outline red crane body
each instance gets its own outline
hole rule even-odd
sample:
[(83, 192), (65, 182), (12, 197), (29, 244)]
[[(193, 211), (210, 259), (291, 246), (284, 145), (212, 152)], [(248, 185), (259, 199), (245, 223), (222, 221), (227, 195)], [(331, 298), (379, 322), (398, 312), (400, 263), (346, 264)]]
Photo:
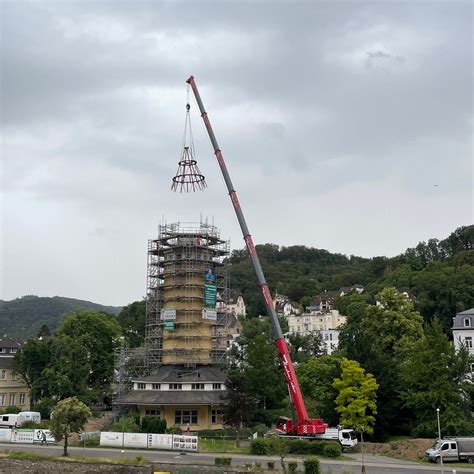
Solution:
[(258, 256), (249, 231), (236, 193), (231, 180), (221, 151), (218, 145), (206, 111), (205, 110), (193, 76), (191, 76), (186, 82), (191, 86), (204, 122), (229, 193), (230, 198), (237, 216), (251, 261), (255, 270), (273, 332), (277, 349), (281, 360), (285, 378), (297, 415), (296, 423), (289, 419), (280, 418), (276, 428), (281, 432), (290, 435), (307, 436), (324, 433), (328, 426), (322, 419), (309, 419), (307, 412), (285, 339), (284, 339), (268, 286), (265, 279)]

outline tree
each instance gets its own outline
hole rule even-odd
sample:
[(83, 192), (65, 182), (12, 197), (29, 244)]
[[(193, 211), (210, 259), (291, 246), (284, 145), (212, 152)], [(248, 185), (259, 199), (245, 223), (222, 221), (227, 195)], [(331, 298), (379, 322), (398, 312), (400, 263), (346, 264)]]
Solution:
[(145, 335), (146, 307), (146, 300), (136, 301), (122, 308), (122, 309), (117, 318), (117, 320), (121, 327), (129, 347), (138, 347), (143, 344)]
[(50, 331), (47, 325), (45, 324), (43, 324), (40, 329), (38, 333), (38, 338), (46, 338), (50, 336)]
[(374, 416), (377, 412), (376, 395), (378, 385), (373, 375), (365, 372), (357, 362), (342, 358), (341, 363), (342, 371), (341, 378), (334, 379), (333, 386), (339, 393), (336, 399), (336, 409), (340, 416), (340, 424), (357, 430), (362, 429), (370, 434), (373, 433), (373, 426), (375, 422)]
[(341, 376), (341, 363), (339, 357), (331, 355), (325, 355), (318, 358), (312, 357), (297, 366), (296, 370), (301, 390), (307, 406), (312, 416), (323, 418), (329, 425), (336, 425), (338, 422), (338, 416), (335, 407), (335, 402), (337, 393), (333, 386), (334, 380)]
[(456, 352), (453, 344), (444, 333), (439, 322), (436, 320), (426, 326), (424, 337), (417, 341), (413, 353), (402, 365), (403, 388), (401, 396), (407, 406), (414, 411), (416, 425), (414, 431), (415, 436), (437, 436), (437, 418), (435, 409), (440, 407), (441, 421), (445, 435), (469, 435), (473, 433), (474, 426), (471, 421), (468, 391), (471, 387), (469, 355), (467, 348), (463, 347), (460, 351)]
[(120, 335), (121, 331), (115, 316), (104, 313), (100, 313), (89, 310), (82, 310), (69, 313), (62, 322), (57, 333), (60, 336), (67, 336), (79, 342), (90, 365), (90, 370), (86, 380), (87, 385), (91, 390), (97, 401), (102, 401), (106, 396), (110, 395), (114, 367), (115, 351), (119, 344), (118, 336)]
[(284, 462), (284, 458), (288, 455), (290, 451), (290, 447), (288, 441), (280, 437), (273, 437), (268, 440), (267, 446), (268, 454), (273, 455), (277, 455), (280, 457), (280, 461), (282, 468), (283, 472), (286, 473), (286, 466)]
[(56, 440), (60, 441), (64, 438), (64, 447), (63, 456), (68, 456), (68, 440), (70, 433), (76, 432), (77, 433), (82, 430), (88, 418), (92, 416), (90, 409), (82, 402), (75, 397), (70, 397), (59, 402), (55, 407), (52, 415), (51, 426), (51, 430)]
[(405, 408), (399, 392), (403, 389), (401, 377), (401, 364), (411, 354), (414, 349), (415, 342), (423, 336), (422, 318), (418, 312), (414, 310), (412, 302), (407, 299), (394, 288), (386, 288), (376, 295), (377, 304), (354, 308), (348, 307), (354, 311), (355, 318), (348, 317), (348, 323), (341, 332), (340, 345), (341, 351), (346, 355), (350, 355), (368, 372), (374, 375), (379, 386), (377, 397), (379, 408), (376, 419), (375, 437), (381, 440), (385, 439), (389, 432), (396, 433), (407, 429), (408, 422), (414, 415)]

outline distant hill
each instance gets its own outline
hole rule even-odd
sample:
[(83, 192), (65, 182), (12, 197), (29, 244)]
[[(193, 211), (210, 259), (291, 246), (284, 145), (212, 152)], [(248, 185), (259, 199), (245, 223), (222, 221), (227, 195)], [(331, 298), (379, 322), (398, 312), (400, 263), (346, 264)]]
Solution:
[(9, 301), (0, 300), (0, 337), (7, 336), (12, 336), (21, 338), (25, 338), (37, 335), (39, 330), (43, 324), (47, 325), (51, 333), (57, 329), (63, 315), (71, 311), (81, 309), (91, 309), (118, 315), (122, 307), (106, 306), (98, 304), (92, 302), (57, 296), (53, 297), (41, 297), (29, 295)]

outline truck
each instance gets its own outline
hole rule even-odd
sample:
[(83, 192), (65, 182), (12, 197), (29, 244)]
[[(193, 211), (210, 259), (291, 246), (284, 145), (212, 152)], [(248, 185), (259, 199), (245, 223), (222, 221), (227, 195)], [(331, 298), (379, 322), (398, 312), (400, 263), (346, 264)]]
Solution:
[(450, 438), (439, 439), (430, 449), (426, 450), (425, 455), (429, 461), (438, 463), (445, 462), (467, 461), (469, 463), (474, 463), (474, 437), (448, 437)]
[[(278, 425), (278, 432), (283, 436), (293, 436), (317, 439), (318, 435), (324, 435), (328, 429), (328, 424), (322, 419), (309, 417), (306, 408), (288, 349), (273, 303), (268, 285), (266, 281), (254, 243), (244, 217), (241, 206), (228, 171), (221, 149), (220, 149), (195, 81), (194, 76), (191, 76), (185, 81), (192, 90), (206, 128), (232, 204), (241, 229), (248, 253), (255, 271), (267, 314), (270, 322), (275, 343), (280, 359), (289, 393), (290, 403), (292, 407), (293, 418), (283, 422), (283, 417)], [(189, 103), (186, 108), (189, 112)], [(350, 433), (349, 438), (353, 439)]]
[(0, 415), (0, 428), (10, 428), (21, 427), (25, 422), (30, 421), (40, 424), (41, 420), (41, 416), (39, 412), (26, 411), (16, 414), (6, 414)]
[[(314, 440), (334, 441), (339, 443), (342, 449), (352, 448), (358, 444), (357, 436), (354, 430), (350, 429), (346, 429), (340, 426), (335, 427), (328, 427), (324, 433), (312, 435), (309, 439)], [(306, 439), (306, 437), (296, 436), (292, 436), (288, 434), (292, 432), (292, 428), (287, 425), (294, 422), (292, 419), (281, 416), (276, 419), (276, 429), (271, 431), (268, 435), (270, 436), (275, 435), (293, 439)]]

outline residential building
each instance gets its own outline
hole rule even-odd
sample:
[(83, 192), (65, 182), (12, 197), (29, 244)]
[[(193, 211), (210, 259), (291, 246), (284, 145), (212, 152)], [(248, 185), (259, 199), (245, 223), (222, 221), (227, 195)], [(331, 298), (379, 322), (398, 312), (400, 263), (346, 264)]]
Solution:
[(277, 293), (273, 301), (274, 307), (276, 312), (279, 316), (283, 316), (287, 317), (291, 315), (296, 315), (301, 313), (301, 309), (299, 304), (289, 299), (289, 297), (285, 295), (281, 295)]
[(326, 345), (327, 353), (330, 354), (337, 348), (338, 344), (339, 331), (338, 328), (346, 322), (346, 316), (341, 315), (338, 310), (320, 311), (313, 310), (313, 311), (304, 313), (300, 315), (291, 315), (287, 318), (290, 334), (310, 335), (315, 332), (320, 332), (322, 335)]
[(222, 307), (226, 313), (231, 314), (245, 318), (246, 316), (246, 306), (243, 297), (240, 293), (235, 293), (231, 291), (228, 303), (224, 303)]
[(0, 339), (0, 409), (10, 406), (16, 406), (23, 410), (28, 410), (30, 406), (29, 390), (25, 383), (21, 380), (20, 376), (14, 371), (13, 366), (14, 357), (17, 352), (22, 346), (22, 342), (14, 339)]
[(472, 361), (471, 366), (471, 372), (474, 372), (474, 308), (458, 313), (453, 319), (453, 328), (452, 326), (454, 344), (457, 351), (464, 345), (468, 350)]
[(162, 365), (155, 375), (133, 378), (133, 390), (129, 392), (121, 399), (120, 403), (133, 411), (139, 411), (140, 417), (147, 416), (157, 416), (166, 420), (168, 426), (178, 426), (184, 431), (197, 431), (205, 429), (223, 429), (222, 417), (224, 401), (222, 397), (225, 393), (225, 373), (218, 368), (210, 366), (201, 366), (194, 369), (171, 365)]

